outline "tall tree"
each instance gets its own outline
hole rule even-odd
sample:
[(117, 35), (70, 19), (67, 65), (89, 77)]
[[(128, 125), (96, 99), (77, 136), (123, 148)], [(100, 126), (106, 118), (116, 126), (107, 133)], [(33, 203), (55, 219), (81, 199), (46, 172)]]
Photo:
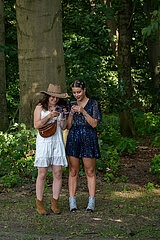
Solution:
[(4, 51), (5, 41), (5, 34), (4, 17), (4, 5), (3, 0), (0, 0), (0, 100), (1, 104), (0, 111), (0, 130), (5, 131), (7, 128), (9, 123), (7, 111), (6, 90), (6, 82), (5, 65), (5, 55)]
[(160, 1), (158, 0), (145, 0), (144, 3), (144, 10), (147, 16), (148, 20), (148, 27), (145, 28), (143, 32), (145, 33), (147, 33), (143, 35), (147, 38), (148, 52), (148, 56), (149, 60), (151, 73), (153, 84), (153, 92), (156, 93), (153, 97), (153, 104), (154, 106), (158, 103), (160, 98), (157, 96), (159, 96), (160, 84), (160, 39), (159, 32), (160, 34)]
[[(133, 91), (132, 83), (131, 78), (131, 50), (132, 28), (132, 0), (121, 0), (121, 7), (119, 11), (119, 30), (118, 51), (118, 74), (119, 82), (123, 84), (125, 94), (124, 95), (126, 103), (132, 97)], [(121, 134), (124, 136), (134, 136), (135, 134), (134, 124), (133, 117), (128, 106), (126, 104), (127, 108), (120, 112), (120, 124)]]
[(63, 51), (62, 31), (61, 8), (61, 0), (49, 0), (47, 1), (43, 0), (39, 1), (39, 0), (30, 1), (26, 0), (22, 1), (21, 0), (17, 0), (16, 3), (17, 28), (18, 32), (18, 55), (19, 63), (20, 85), (20, 110), (19, 117), (21, 122), (25, 123), (27, 127), (33, 126), (33, 112), (35, 105), (35, 103), (39, 97), (39, 91), (47, 89), (49, 83), (57, 84), (61, 85), (63, 91), (67, 90), (66, 89), (65, 78), (65, 71)]
[[(120, 0), (116, 1), (117, 7), (116, 5), (117, 11), (117, 16), (118, 20), (116, 24), (115, 17), (108, 18), (106, 15), (107, 24), (110, 29), (110, 40), (112, 48), (116, 61), (118, 69), (118, 78), (119, 84), (123, 89), (123, 95), (121, 103), (125, 102), (122, 107), (121, 105), (119, 114), (120, 120), (120, 131), (123, 136), (135, 136), (135, 130), (133, 117), (130, 110), (131, 110), (127, 103), (129, 103), (129, 101), (132, 96), (133, 92), (133, 88), (131, 78), (131, 51), (132, 29), (132, 23), (133, 13), (132, 4), (132, 0)], [(112, 9), (112, 4), (116, 4), (114, 0), (101, 0), (102, 3), (106, 4), (108, 9)], [(114, 34), (116, 37), (116, 41), (113, 41)]]

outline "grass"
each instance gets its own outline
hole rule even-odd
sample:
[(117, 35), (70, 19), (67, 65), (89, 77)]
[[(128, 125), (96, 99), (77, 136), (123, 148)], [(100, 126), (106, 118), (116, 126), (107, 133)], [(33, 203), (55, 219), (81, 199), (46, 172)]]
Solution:
[[(154, 239), (160, 239), (160, 227), (159, 223), (160, 215), (160, 188), (149, 190), (137, 186), (136, 188), (124, 183), (110, 184), (105, 183), (102, 188), (97, 191), (96, 200), (96, 209), (94, 213), (89, 213), (84, 210), (87, 204), (88, 196), (87, 192), (79, 190), (77, 196), (77, 203), (79, 210), (75, 213), (70, 213), (68, 207), (68, 190), (63, 188), (60, 200), (60, 205), (62, 212), (61, 216), (52, 214), (45, 216), (39, 216), (35, 210), (35, 193), (24, 189), (14, 189), (9, 192), (1, 192), (0, 197), (0, 239), (30, 240), (53, 239), (134, 239), (139, 240)], [(50, 209), (50, 199), (51, 195), (50, 191), (46, 191), (44, 199), (46, 208)]]

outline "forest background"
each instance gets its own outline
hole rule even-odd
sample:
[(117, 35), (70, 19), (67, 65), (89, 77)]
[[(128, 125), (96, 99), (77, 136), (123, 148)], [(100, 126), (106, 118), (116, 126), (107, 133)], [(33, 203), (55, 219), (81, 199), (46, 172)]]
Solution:
[[(48, 1), (47, 5), (45, 1), (36, 1), (32, 2), (11, 0), (9, 1), (0, 1), (1, 9), (0, 55), (1, 59), (1, 106), (0, 111), (1, 117), (0, 122), (1, 136), (1, 156), (0, 160), (1, 170), (1, 181), (5, 184), (11, 186), (23, 180), (22, 175), (35, 179), (36, 175), (35, 170), (31, 170), (34, 158), (36, 131), (32, 129), (33, 125), (33, 112), (36, 102), (35, 96), (38, 90), (46, 90), (49, 82), (59, 83), (64, 91), (66, 88), (72, 101), (71, 84), (76, 77), (82, 78), (86, 83), (90, 97), (98, 100), (101, 106), (104, 122), (103, 126), (98, 127), (102, 158), (96, 168), (104, 170), (107, 182), (113, 178), (119, 167), (119, 155), (126, 153), (133, 153), (137, 148), (137, 136), (150, 137), (153, 145), (159, 148), (160, 144), (159, 116), (160, 104), (160, 82), (159, 65), (160, 39), (159, 32), (160, 16), (159, 1), (140, 0), (128, 1), (123, 0), (103, 1), (90, 0), (80, 1)], [(39, 49), (44, 42), (41, 38), (41, 29), (45, 30), (50, 20), (47, 16), (54, 18), (52, 31), (54, 32), (51, 39), (45, 40), (45, 44), (52, 47), (52, 41), (56, 50), (60, 53), (55, 62), (56, 70), (52, 72), (52, 66), (47, 62), (49, 57), (37, 55), (34, 50), (38, 44)], [(159, 174), (160, 157), (156, 156), (153, 172)], [(19, 170), (25, 161), (26, 171)], [(38, 12), (44, 17), (42, 22)], [(57, 19), (56, 28), (53, 26)], [(45, 68), (41, 67), (45, 62)], [(34, 85), (38, 87), (33, 90)]]
[[(38, 239), (137, 239), (160, 239), (159, 215), (160, 169), (160, 63), (160, 36), (159, 32), (160, 20), (160, 0), (154, 0), (57, 0), (0, 0), (0, 125), (0, 238), (5, 239), (27, 240)], [(69, 101), (73, 100), (71, 88), (72, 81), (77, 77), (83, 79), (86, 83), (89, 96), (97, 100), (100, 104), (103, 117), (103, 124), (97, 127), (101, 157), (96, 162), (97, 188), (96, 193), (96, 211), (92, 214), (86, 214), (85, 207), (88, 197), (87, 183), (82, 163), (79, 175), (77, 201), (80, 211), (71, 216), (68, 207), (68, 169), (63, 169), (63, 185), (59, 203), (62, 213), (59, 217), (51, 214), (46, 217), (38, 216), (35, 210), (35, 183), (37, 175), (37, 169), (33, 167), (35, 156), (35, 145), (37, 130), (33, 130), (33, 111), (40, 95), (36, 95), (42, 90), (47, 89), (49, 83), (60, 84), (63, 90), (69, 92)], [(45, 192), (45, 205), (49, 208), (51, 194), (52, 176), (49, 172), (47, 178)]]

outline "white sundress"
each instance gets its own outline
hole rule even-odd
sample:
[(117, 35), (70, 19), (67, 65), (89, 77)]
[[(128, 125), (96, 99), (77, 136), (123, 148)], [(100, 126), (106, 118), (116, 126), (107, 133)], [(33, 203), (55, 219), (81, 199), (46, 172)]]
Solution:
[[(64, 145), (62, 131), (60, 125), (61, 114), (60, 114), (57, 119), (57, 127), (56, 132), (53, 136), (46, 138), (41, 137), (38, 131), (36, 142), (36, 154), (35, 159), (34, 166), (39, 167), (49, 167), (49, 169), (47, 170), (51, 171), (52, 170), (51, 166), (54, 165), (62, 166), (63, 167), (67, 167), (68, 165), (67, 159), (66, 158), (65, 147)], [(42, 110), (41, 113), (41, 120), (51, 112), (47, 111)], [(53, 119), (48, 122), (54, 122), (56, 119), (56, 117), (53, 118)]]

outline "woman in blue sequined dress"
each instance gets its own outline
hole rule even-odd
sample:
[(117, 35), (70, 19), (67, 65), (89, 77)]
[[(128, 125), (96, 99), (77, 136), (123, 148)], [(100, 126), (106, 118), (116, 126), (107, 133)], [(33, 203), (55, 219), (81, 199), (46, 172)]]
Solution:
[(75, 193), (76, 193), (77, 181), (79, 173), (80, 165), (80, 159), (82, 159), (84, 164), (85, 172), (87, 177), (89, 194), (89, 200), (88, 205), (86, 209), (88, 211), (93, 211), (95, 207), (95, 199), (96, 179), (95, 168), (96, 162), (96, 158), (100, 158), (100, 154), (96, 129), (97, 124), (101, 122), (102, 118), (100, 108), (98, 102), (87, 97), (86, 92), (85, 83), (80, 79), (76, 79), (72, 85), (73, 96), (74, 96), (76, 100), (76, 104), (73, 105), (69, 104), (69, 115), (67, 123), (67, 127), (69, 131), (67, 139), (66, 148), (69, 164), (69, 192), (70, 198), (69, 196), (70, 211), (73, 211), (77, 209)]

